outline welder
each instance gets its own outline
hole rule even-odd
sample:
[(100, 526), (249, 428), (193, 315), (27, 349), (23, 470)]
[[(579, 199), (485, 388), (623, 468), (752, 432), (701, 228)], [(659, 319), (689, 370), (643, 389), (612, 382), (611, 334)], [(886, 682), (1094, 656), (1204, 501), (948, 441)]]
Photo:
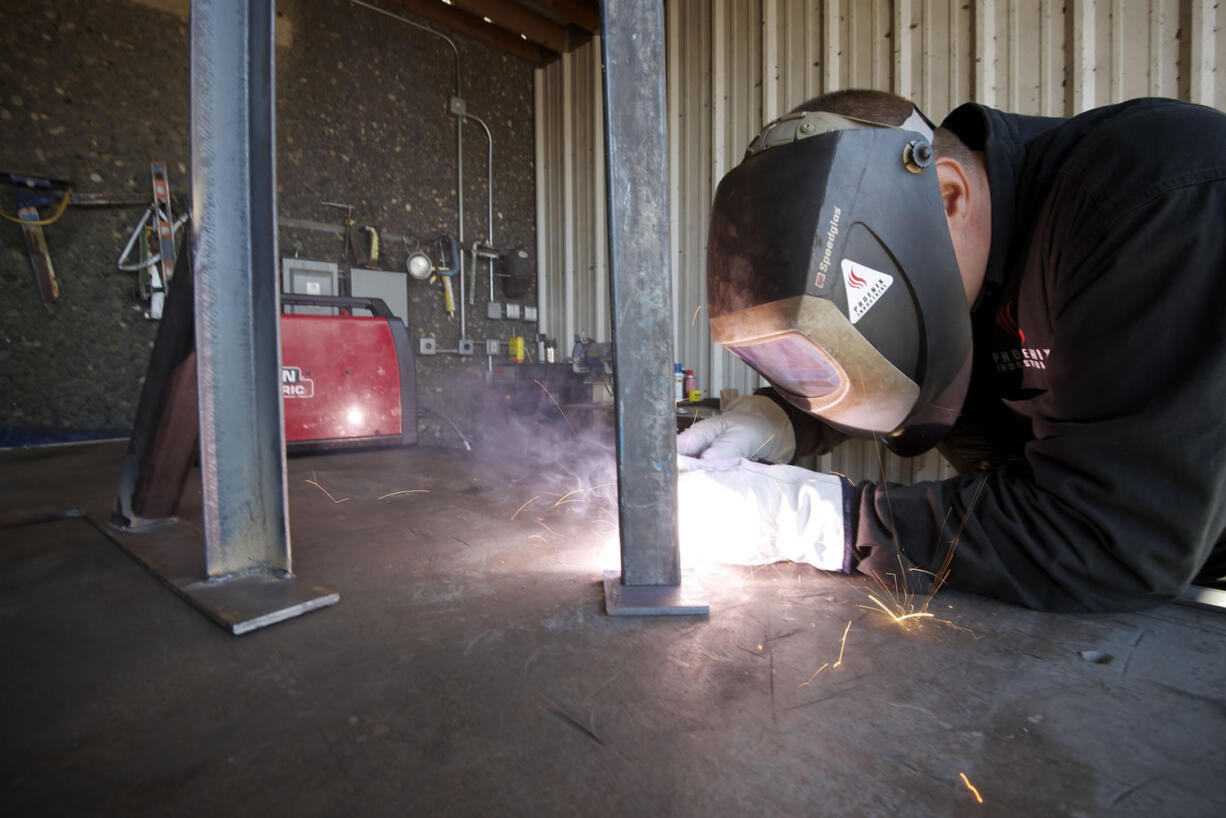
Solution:
[[(713, 337), (772, 384), (680, 434), (682, 524), (700, 498), (686, 488), (699, 478), (752, 498), (759, 542), (753, 559), (802, 559), (827, 570), (858, 571), (922, 594), (936, 583), (1047, 610), (1133, 610), (1176, 599), (1191, 583), (1214, 585), (1226, 575), (1226, 152), (1226, 114), (1166, 98), (1135, 100), (1064, 118), (1013, 115), (977, 104), (962, 104), (936, 128), (909, 100), (882, 92), (852, 90), (816, 97), (765, 128), (718, 187), (711, 214), (707, 261), (709, 312)], [(849, 481), (783, 466), (760, 466), (827, 451), (847, 437), (871, 438), (903, 457), (938, 447), (960, 476), (909, 485)], [(736, 512), (735, 503), (702, 512), (708, 524)], [(843, 534), (842, 542), (809, 542), (831, 531)], [(772, 469), (788, 470), (770, 486)]]

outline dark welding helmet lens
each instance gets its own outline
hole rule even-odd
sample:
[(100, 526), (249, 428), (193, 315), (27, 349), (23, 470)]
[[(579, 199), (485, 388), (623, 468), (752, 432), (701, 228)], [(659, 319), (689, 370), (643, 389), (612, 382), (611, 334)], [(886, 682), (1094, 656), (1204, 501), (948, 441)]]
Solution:
[(790, 331), (774, 337), (726, 347), (735, 355), (777, 387), (791, 394), (811, 398), (820, 398), (839, 392), (844, 379), (837, 365), (822, 348), (800, 332)]

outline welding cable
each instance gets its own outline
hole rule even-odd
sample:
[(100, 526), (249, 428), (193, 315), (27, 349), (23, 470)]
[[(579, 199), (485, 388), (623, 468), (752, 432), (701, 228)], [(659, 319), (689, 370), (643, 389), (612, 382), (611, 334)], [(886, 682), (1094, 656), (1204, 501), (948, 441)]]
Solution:
[(472, 451), (472, 447), (468, 439), (450, 419), (439, 413), (419, 403), (417, 415), (419, 419), (426, 416), (431, 416), (449, 425), (460, 439), (466, 451)]
[(38, 220), (29, 220), (18, 217), (11, 216), (0, 207), (0, 216), (10, 221), (27, 226), (45, 226), (53, 223), (59, 220), (66, 210), (71, 197), (71, 186), (65, 190), (61, 201), (54, 213), (49, 218)]

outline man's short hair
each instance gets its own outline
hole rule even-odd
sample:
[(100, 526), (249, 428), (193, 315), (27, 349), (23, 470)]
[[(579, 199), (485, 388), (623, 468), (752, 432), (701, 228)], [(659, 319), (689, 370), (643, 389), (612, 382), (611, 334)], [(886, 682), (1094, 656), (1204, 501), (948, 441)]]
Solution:
[[(915, 106), (908, 99), (892, 93), (865, 89), (848, 89), (827, 93), (811, 99), (797, 106), (793, 111), (822, 111), (892, 126), (901, 125), (911, 114)], [(973, 161), (972, 151), (951, 131), (938, 126), (934, 130), (933, 146), (939, 156), (947, 156), (965, 165)]]

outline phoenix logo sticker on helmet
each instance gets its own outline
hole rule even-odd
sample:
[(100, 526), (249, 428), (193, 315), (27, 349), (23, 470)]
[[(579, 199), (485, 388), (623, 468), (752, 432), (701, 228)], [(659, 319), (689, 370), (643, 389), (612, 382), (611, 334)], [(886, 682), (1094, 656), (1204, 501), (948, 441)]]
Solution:
[(843, 259), (841, 265), (847, 297), (849, 318), (852, 324), (857, 323), (885, 293), (893, 283), (893, 277), (862, 264), (858, 264), (847, 259)]

